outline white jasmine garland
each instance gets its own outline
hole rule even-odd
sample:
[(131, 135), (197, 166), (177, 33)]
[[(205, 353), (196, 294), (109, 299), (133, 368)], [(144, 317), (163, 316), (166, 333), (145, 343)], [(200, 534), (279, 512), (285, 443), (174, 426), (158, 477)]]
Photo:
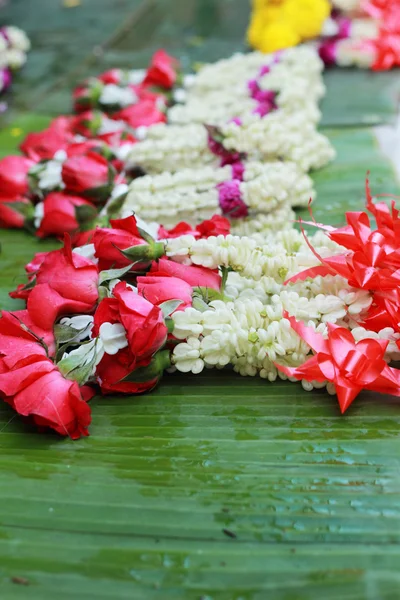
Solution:
[[(194, 223), (220, 212), (218, 184), (232, 180), (233, 172), (231, 165), (221, 168), (204, 167), (197, 169), (184, 169), (175, 173), (166, 172), (159, 175), (148, 175), (134, 180), (129, 187), (129, 192), (122, 210), (122, 216), (127, 216), (134, 211), (147, 219), (173, 225), (179, 220), (186, 219)], [(250, 216), (242, 226), (242, 219), (232, 219), (232, 227), (234, 232), (250, 233), (254, 231), (264, 231), (272, 227), (288, 227), (295, 218), (289, 207), (294, 206), (307, 205), (310, 199), (315, 197), (312, 180), (309, 176), (302, 173), (294, 163), (277, 162), (265, 163), (257, 163), (245, 162), (244, 181), (239, 184), (241, 196), (250, 211)], [(271, 218), (264, 217), (271, 214)]]

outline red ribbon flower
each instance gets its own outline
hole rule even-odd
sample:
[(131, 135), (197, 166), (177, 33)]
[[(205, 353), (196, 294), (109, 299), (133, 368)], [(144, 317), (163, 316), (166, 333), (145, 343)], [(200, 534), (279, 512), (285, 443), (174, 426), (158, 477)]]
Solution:
[(350, 331), (332, 324), (328, 324), (328, 339), (324, 339), (322, 335), (317, 333), (311, 328), (284, 313), (284, 317), (288, 319), (293, 329), (314, 351), (315, 355), (299, 367), (287, 367), (276, 363), (277, 368), (290, 377), (294, 377), (299, 380), (323, 382), (328, 381), (335, 385), (341, 412), (344, 413), (363, 389), (400, 396), (400, 371), (389, 367), (384, 359), (385, 351), (388, 345), (388, 340), (365, 339), (356, 343)]

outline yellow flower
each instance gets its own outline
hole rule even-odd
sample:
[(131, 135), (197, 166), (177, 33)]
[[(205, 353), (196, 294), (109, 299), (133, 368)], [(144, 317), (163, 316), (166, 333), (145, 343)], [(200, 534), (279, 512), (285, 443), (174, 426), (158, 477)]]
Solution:
[(267, 53), (293, 46), (304, 40), (318, 36), (322, 30), (323, 24), (330, 14), (331, 7), (328, 0), (253, 0), (253, 11), (247, 35), (250, 46)]
[(257, 49), (262, 52), (267, 53), (275, 52), (279, 50), (297, 45), (301, 42), (301, 38), (296, 32), (290, 24), (283, 21), (278, 21), (268, 25), (263, 29), (257, 45)]
[(284, 17), (295, 29), (302, 39), (310, 39), (316, 37), (321, 33), (324, 22), (330, 15), (331, 7), (328, 0), (286, 0), (282, 6)]

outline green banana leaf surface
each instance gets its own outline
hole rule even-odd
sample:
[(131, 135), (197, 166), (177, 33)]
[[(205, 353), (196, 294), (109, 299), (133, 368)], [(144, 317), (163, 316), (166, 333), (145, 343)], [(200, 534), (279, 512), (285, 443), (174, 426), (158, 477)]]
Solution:
[[(96, 397), (92, 402), (93, 420), (90, 437), (75, 442), (39, 432), (20, 420), (6, 404), (0, 405), (0, 599), (118, 600), (305, 600), (396, 599), (400, 593), (400, 436), (400, 405), (397, 399), (364, 392), (342, 418), (336, 400), (322, 392), (305, 393), (300, 384), (281, 382), (271, 384), (256, 378), (242, 378), (231, 371), (210, 370), (198, 376), (166, 375), (156, 390), (142, 397)], [(394, 118), (394, 75), (377, 76), (365, 73), (331, 71), (327, 77), (329, 93), (324, 105), (325, 131), (339, 153), (334, 163), (314, 174), (318, 197), (312, 209), (317, 222), (343, 224), (345, 210), (362, 210), (366, 172), (370, 170), (373, 193), (398, 193), (399, 189), (392, 167), (379, 149), (372, 131), (366, 125)], [(131, 60), (137, 67), (160, 43), (182, 55), (187, 68), (194, 63), (217, 58), (242, 47), (248, 8), (234, 11), (239, 4), (228, 0), (178, 2), (120, 3), (119, 24), (126, 20), (132, 27), (117, 28), (101, 55), (88, 52), (98, 42), (93, 33), (85, 46), (89, 57), (78, 68), (94, 71)], [(53, 74), (33, 91), (34, 104), (28, 113), (27, 86), (20, 82), (7, 128), (0, 131), (0, 156), (14, 152), (27, 131), (44, 128), (52, 114), (67, 108), (77, 54), (72, 48), (61, 83)], [(37, 252), (57, 247), (54, 241), (38, 241), (25, 232), (0, 231), (0, 309), (21, 309), (22, 303), (10, 299), (7, 292), (23, 280), (23, 266)], [(33, 86), (46, 71), (44, 60), (58, 73), (50, 36), (58, 28), (55, 15), (45, 27), (43, 13), (30, 27), (40, 48), (33, 51), (35, 74), (31, 74)], [(69, 10), (68, 22), (60, 21), (60, 35), (79, 27), (79, 15)], [(6, 10), (15, 11), (23, 4), (18, 0)], [(355, 81), (364, 91), (354, 95)]]

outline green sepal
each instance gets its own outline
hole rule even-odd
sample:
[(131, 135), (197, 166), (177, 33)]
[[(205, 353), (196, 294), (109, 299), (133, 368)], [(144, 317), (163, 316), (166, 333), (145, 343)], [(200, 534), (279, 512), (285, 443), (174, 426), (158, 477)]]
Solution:
[(128, 192), (126, 192), (118, 196), (109, 202), (106, 207), (107, 214), (110, 218), (117, 217), (119, 214), (121, 209), (125, 202)]
[(140, 367), (132, 372), (120, 381), (128, 383), (128, 382), (137, 383), (146, 382), (161, 377), (165, 369), (171, 367), (170, 350), (163, 350), (156, 353), (149, 364), (145, 367)]
[(93, 221), (97, 216), (97, 212), (96, 207), (85, 204), (79, 206), (75, 206), (75, 215), (76, 219), (81, 226)]
[(117, 248), (123, 255), (125, 257), (136, 262), (142, 261), (143, 262), (150, 262), (158, 259), (162, 257), (165, 253), (165, 247), (164, 243), (160, 242), (153, 242), (151, 243), (138, 245), (125, 249)]
[(119, 269), (112, 269), (101, 271), (99, 274), (99, 285), (114, 279), (118, 279), (124, 275), (129, 272), (134, 265), (133, 263)]

